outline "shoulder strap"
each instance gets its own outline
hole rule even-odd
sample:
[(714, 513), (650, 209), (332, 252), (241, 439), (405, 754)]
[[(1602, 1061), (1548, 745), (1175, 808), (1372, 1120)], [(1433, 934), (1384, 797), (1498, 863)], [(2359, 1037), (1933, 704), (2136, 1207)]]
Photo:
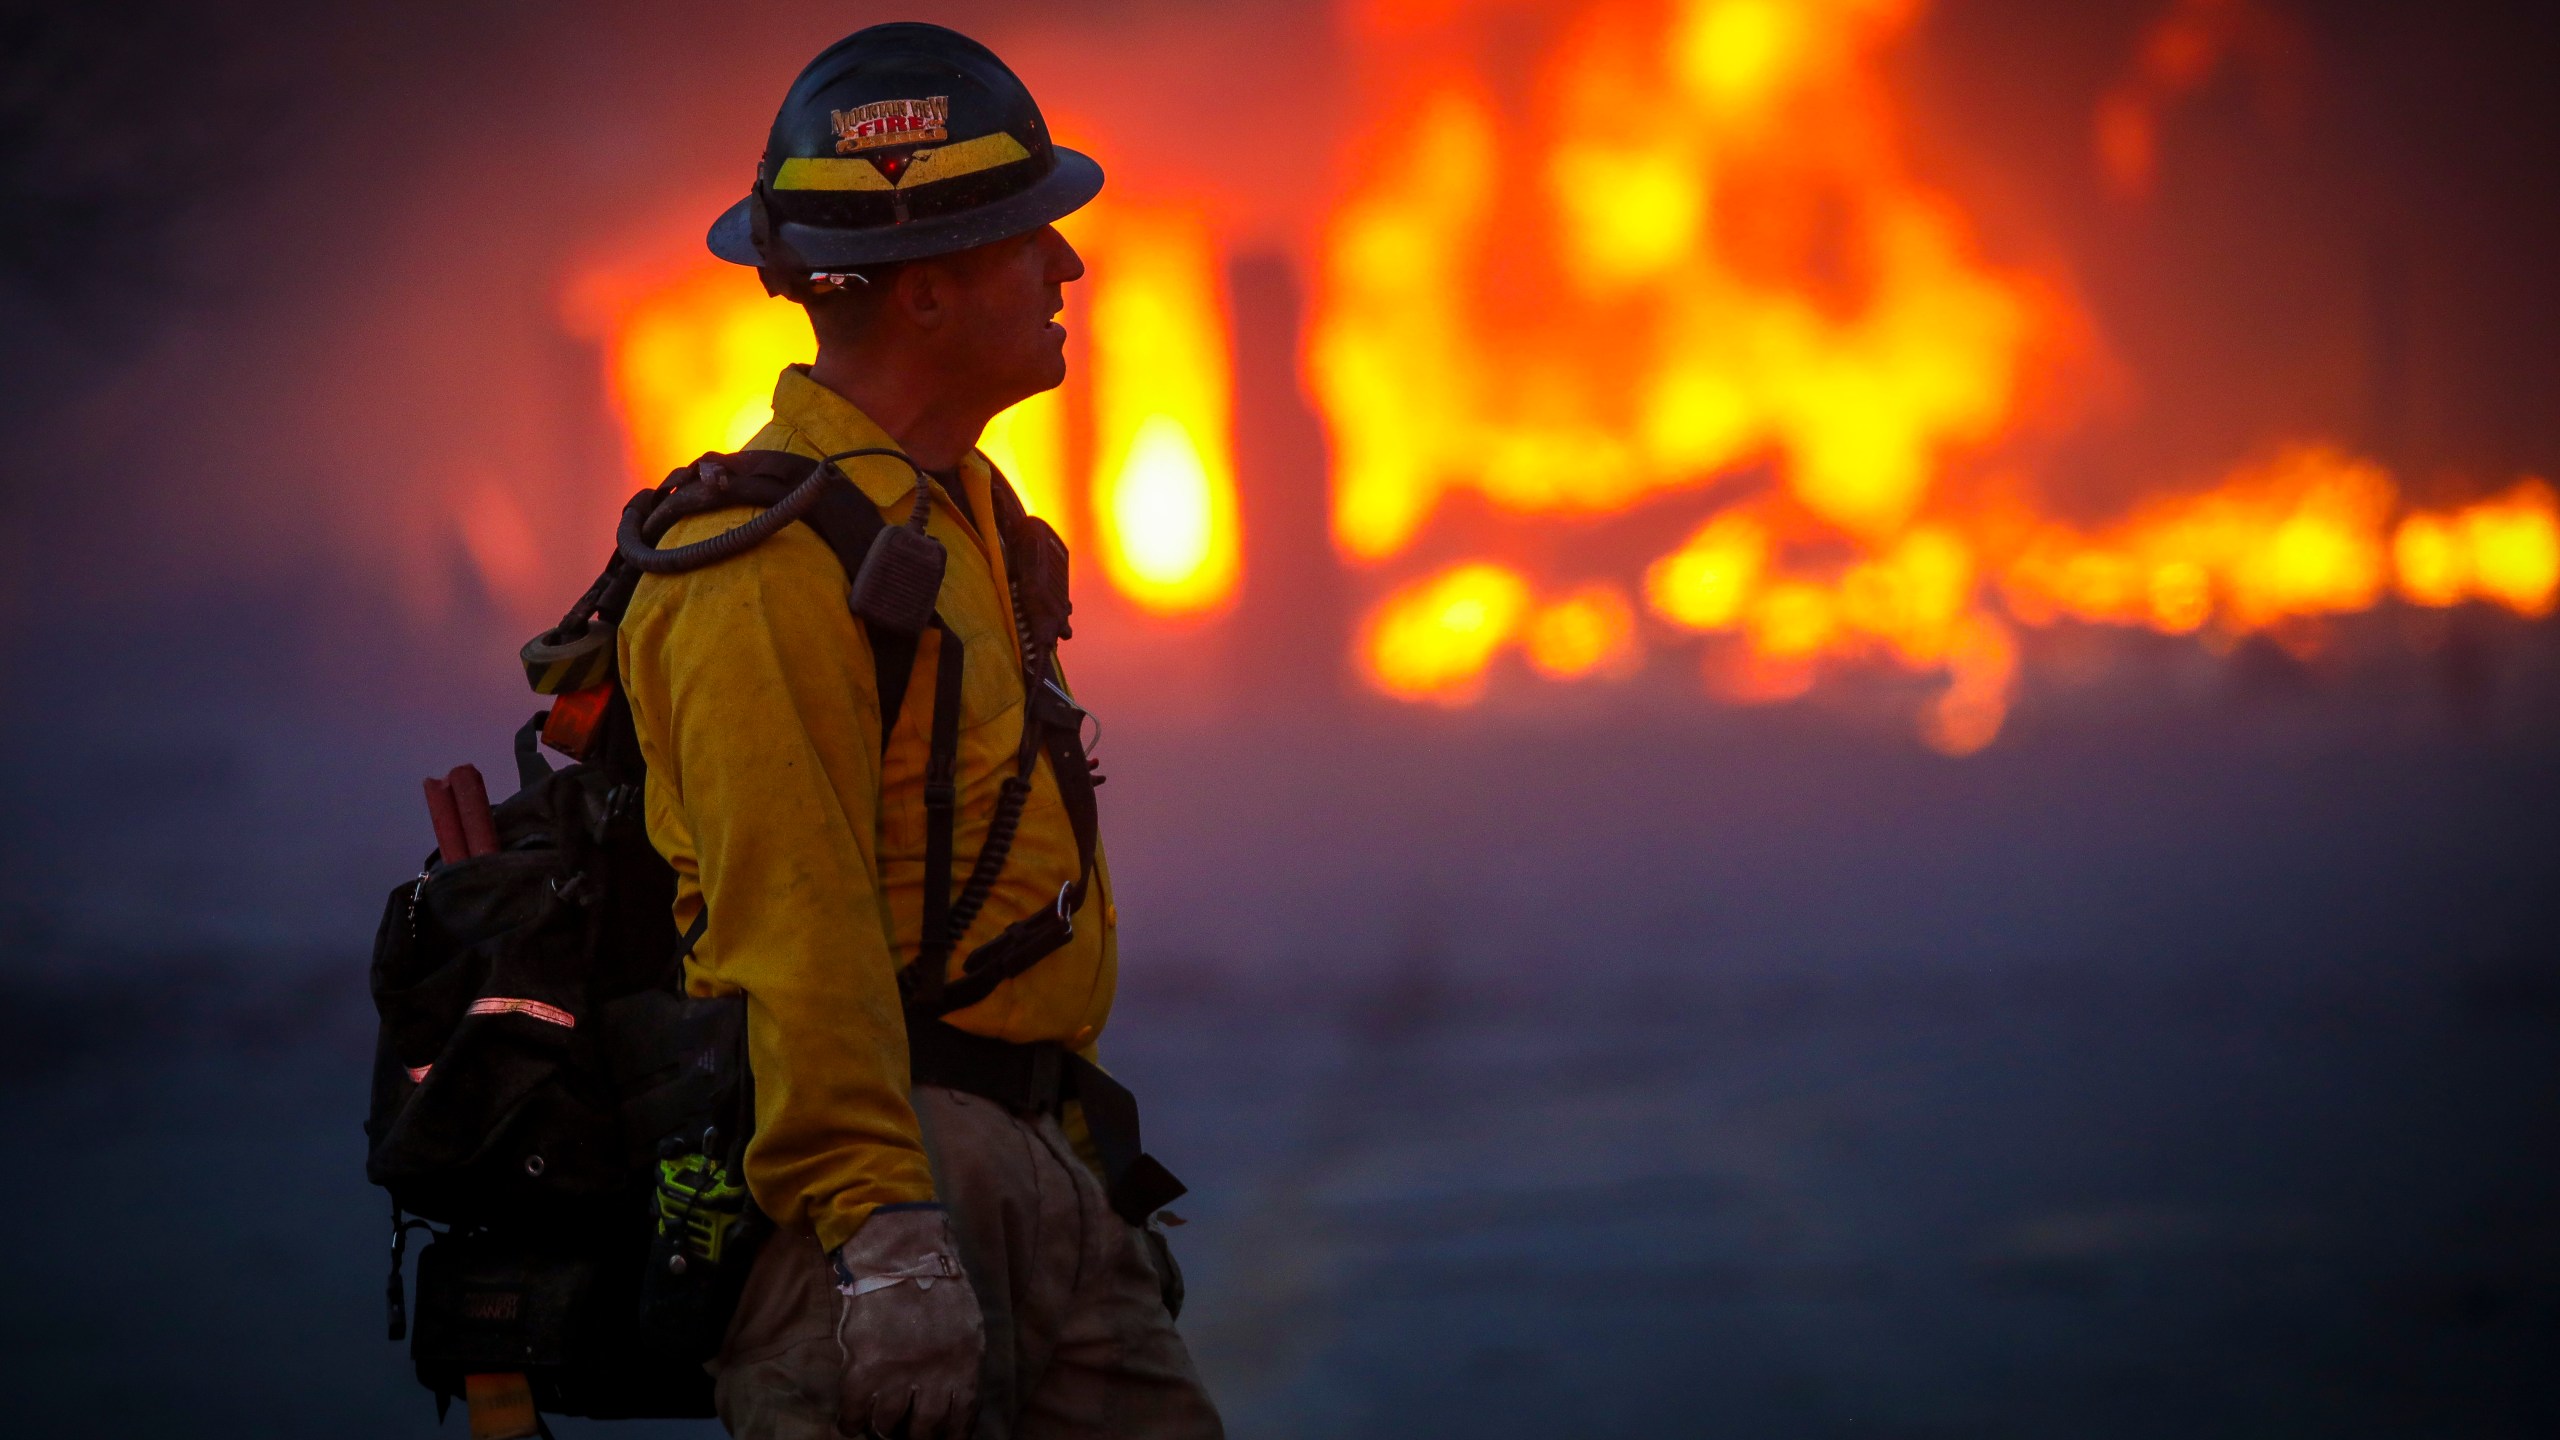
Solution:
[[(801, 518), (828, 544), (851, 584), (876, 538), (888, 525), (866, 496), (839, 475), (822, 489), (815, 504)], [(872, 652), (883, 748), (902, 710), (918, 647), (918, 636), (904, 635), (865, 622)], [(732, 472), (739, 500), (766, 505), (806, 479), (819, 462), (809, 457), (778, 451), (739, 451)]]
[[(1000, 536), (1009, 541), (1020, 523), (1028, 514), (1027, 509), (1003, 472), (992, 460), (987, 460), (987, 467), (990, 475), (992, 500)], [(1010, 546), (1008, 544), (1008, 568), (1011, 568)]]
[(949, 955), (971, 917), (954, 922), (951, 877), (956, 828), (958, 723), (966, 656), (961, 638), (937, 617), (932, 628), (938, 637), (935, 690), (923, 798), (926, 817), (926, 845), (920, 945), (917, 959), (900, 973), (907, 1006), (937, 1014)]

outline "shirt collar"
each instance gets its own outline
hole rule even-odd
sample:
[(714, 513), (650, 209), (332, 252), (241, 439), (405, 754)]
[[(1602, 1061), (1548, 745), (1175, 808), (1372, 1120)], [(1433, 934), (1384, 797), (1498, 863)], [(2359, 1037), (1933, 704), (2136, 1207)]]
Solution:
[[(773, 398), (773, 413), (825, 456), (855, 449), (884, 448), (903, 451), (892, 438), (848, 399), (812, 379), (806, 365), (790, 365), (780, 372)], [(838, 468), (877, 506), (888, 508), (912, 496), (916, 476), (907, 464), (887, 456), (867, 456), (840, 462)], [(993, 515), (990, 470), (984, 458), (973, 450), (961, 460), (960, 479), (966, 488), (970, 514), (981, 518)], [(995, 551), (995, 538), (956, 515), (984, 551)]]
[[(894, 440), (849, 400), (813, 380), (804, 365), (791, 365), (780, 373), (772, 400), (775, 417), (807, 440), (822, 456), (869, 448), (900, 449)], [(914, 473), (905, 463), (888, 456), (866, 456), (839, 462), (838, 467), (875, 505), (886, 507), (913, 493)]]

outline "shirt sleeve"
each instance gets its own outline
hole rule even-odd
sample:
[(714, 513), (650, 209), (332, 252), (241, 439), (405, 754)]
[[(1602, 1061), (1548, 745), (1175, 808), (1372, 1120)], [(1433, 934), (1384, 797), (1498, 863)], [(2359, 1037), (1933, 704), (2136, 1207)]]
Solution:
[[(690, 842), (659, 847), (673, 857), (689, 849), (692, 874), (712, 918), (692, 967), (696, 993), (745, 992), (757, 1128), (746, 1156), (747, 1181), (759, 1205), (783, 1225), (809, 1225), (829, 1249), (849, 1238), (876, 1205), (933, 1199), (933, 1181), (910, 1102), (906, 1040), (876, 858), (880, 813), (879, 713), (870, 643), (844, 602), (841, 568), (817, 537), (793, 526), (745, 558), (645, 583), (624, 623), (625, 683), (653, 777), (667, 804), (651, 806), (653, 835), (664, 810)], [(735, 521), (706, 516), (677, 528), (668, 545), (714, 534)]]

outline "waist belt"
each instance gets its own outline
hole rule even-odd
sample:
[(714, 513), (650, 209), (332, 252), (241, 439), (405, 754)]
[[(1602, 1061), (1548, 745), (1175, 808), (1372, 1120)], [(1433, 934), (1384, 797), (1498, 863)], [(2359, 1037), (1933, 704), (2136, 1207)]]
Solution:
[(1102, 1163), (1107, 1194), (1113, 1210), (1131, 1225), (1142, 1225), (1156, 1210), (1187, 1192), (1187, 1187), (1142, 1148), (1138, 1108), (1131, 1092), (1101, 1069), (1058, 1042), (1012, 1043), (967, 1033), (938, 1020), (910, 1016), (907, 1029), (913, 1083), (937, 1085), (988, 1100), (1026, 1118), (1056, 1113), (1065, 1100), (1077, 1100)]

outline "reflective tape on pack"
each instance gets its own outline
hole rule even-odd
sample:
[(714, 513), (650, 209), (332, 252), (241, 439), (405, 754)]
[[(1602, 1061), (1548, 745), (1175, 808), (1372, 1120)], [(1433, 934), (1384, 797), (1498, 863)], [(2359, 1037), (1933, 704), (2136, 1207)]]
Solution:
[(574, 1028), (577, 1019), (569, 1012), (556, 1006), (530, 999), (510, 997), (484, 997), (473, 1002), (467, 1013), (474, 1015), (520, 1014), (565, 1028)]
[(430, 1064), (414, 1067), (406, 1067), (406, 1073), (411, 1083), (416, 1084), (423, 1083), (434, 1067)]

